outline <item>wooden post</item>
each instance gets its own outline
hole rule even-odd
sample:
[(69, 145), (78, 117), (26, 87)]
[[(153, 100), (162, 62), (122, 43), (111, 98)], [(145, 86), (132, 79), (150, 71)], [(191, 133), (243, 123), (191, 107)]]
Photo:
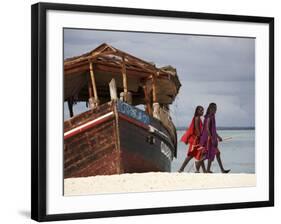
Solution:
[(156, 103), (158, 101), (157, 96), (157, 92), (156, 94), (157, 90), (156, 84), (158, 72), (152, 75), (152, 84), (153, 98), (153, 103)]
[(93, 90), (92, 89), (90, 80), (88, 80), (88, 90), (89, 98), (92, 98), (93, 96)]
[(89, 108), (93, 109), (94, 108), (95, 108), (94, 100), (93, 96), (93, 92), (91, 82), (89, 78), (88, 81), (88, 86), (89, 100), (88, 99)]
[(152, 115), (152, 110), (151, 106), (150, 93), (148, 92), (148, 88), (145, 84), (143, 87), (145, 99), (146, 105), (146, 110), (149, 115)]
[(93, 65), (91, 61), (90, 64), (90, 74), (92, 86), (94, 95), (94, 105), (95, 107), (98, 106), (99, 102), (98, 98), (96, 85), (95, 81), (95, 77), (93, 69)]
[(157, 95), (157, 85), (156, 87), (157, 78), (159, 73), (158, 71), (152, 75), (152, 83), (153, 99), (153, 117), (158, 118), (156, 119), (160, 119), (160, 106), (158, 102)]
[(128, 85), (126, 72), (125, 59), (123, 55), (122, 60), (122, 74), (123, 80), (124, 96), (124, 101), (127, 102), (127, 101)]
[(73, 100), (71, 99), (69, 99), (67, 100), (69, 112), (70, 113), (70, 117), (73, 117), (74, 113), (73, 112)]
[(114, 78), (110, 81), (109, 86), (110, 90), (110, 94), (111, 100), (117, 100), (118, 96), (117, 98), (117, 91), (115, 79)]

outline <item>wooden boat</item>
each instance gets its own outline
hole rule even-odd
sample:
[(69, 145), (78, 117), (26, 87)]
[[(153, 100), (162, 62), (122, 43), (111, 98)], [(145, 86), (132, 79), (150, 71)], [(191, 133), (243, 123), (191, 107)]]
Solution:
[[(177, 139), (176, 130), (169, 115), (169, 106), (174, 100), (180, 88), (180, 84), (175, 69), (170, 66), (159, 68), (152, 64), (106, 44), (103, 44), (91, 52), (64, 61), (64, 99), (68, 104), (71, 119), (64, 120), (64, 178), (139, 172), (148, 172), (157, 171), (170, 172), (172, 159), (177, 156)], [(73, 116), (73, 104), (82, 101), (86, 102), (88, 109), (84, 112)], [(138, 109), (137, 105), (144, 105), (145, 110)]]

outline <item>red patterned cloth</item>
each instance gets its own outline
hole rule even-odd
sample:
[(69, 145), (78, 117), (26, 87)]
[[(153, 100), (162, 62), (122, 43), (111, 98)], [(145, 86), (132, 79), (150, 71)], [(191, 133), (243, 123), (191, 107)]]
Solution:
[[(201, 160), (203, 156), (204, 150), (200, 150), (202, 149), (199, 144), (200, 142), (200, 136), (197, 136), (195, 130), (195, 117), (193, 117), (191, 124), (190, 123), (189, 127), (181, 138), (181, 141), (185, 143), (185, 144), (189, 144), (189, 147), (187, 152), (187, 156), (191, 156), (195, 158), (197, 160)], [(201, 133), (203, 125), (201, 120), (199, 117), (200, 121), (199, 125), (200, 133)]]

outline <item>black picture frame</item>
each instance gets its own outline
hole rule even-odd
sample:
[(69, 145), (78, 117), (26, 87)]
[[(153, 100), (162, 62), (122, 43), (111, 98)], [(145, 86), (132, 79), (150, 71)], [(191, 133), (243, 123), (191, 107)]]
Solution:
[[(248, 208), (274, 206), (274, 18), (268, 17), (262, 17), (201, 13), (177, 11), (171, 11), (144, 9), (111, 7), (48, 3), (38, 3), (33, 5), (32, 4), (31, 23), (32, 28), (31, 33), (31, 55), (32, 63), (31, 67), (32, 87), (31, 94), (32, 98), (31, 113), (31, 125), (32, 129), (31, 138), (32, 147), (31, 162), (31, 174), (32, 178), (31, 183), (31, 218), (38, 221), (68, 220), (105, 217), (126, 216), (152, 214), (171, 213), (214, 210)], [(46, 130), (47, 126), (46, 97), (46, 41), (47, 36), (46, 29), (46, 14), (48, 10), (57, 10), (93, 13), (105, 13), (129, 15), (151, 16), (155, 17), (184, 18), (241, 22), (249, 22), (265, 24), (269, 24), (269, 109), (269, 184), (269, 200), (265, 201), (204, 205), (188, 206), (166, 207), (143, 209), (121, 210), (94, 212), (59, 214), (54, 214), (50, 215), (46, 214), (46, 150)]]

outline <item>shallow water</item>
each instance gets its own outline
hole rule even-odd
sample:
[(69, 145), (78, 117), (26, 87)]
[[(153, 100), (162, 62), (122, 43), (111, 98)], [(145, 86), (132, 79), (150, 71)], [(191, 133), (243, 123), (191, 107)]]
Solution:
[[(218, 133), (223, 139), (229, 137), (233, 138), (219, 143), (219, 148), (221, 152), (221, 156), (223, 164), (225, 169), (231, 169), (231, 173), (255, 173), (255, 130), (219, 130)], [(183, 142), (178, 141), (178, 154), (177, 158), (172, 161), (172, 172), (178, 171), (186, 156), (187, 151), (187, 147)], [(185, 172), (194, 172), (194, 160), (191, 160), (185, 169)], [(220, 170), (216, 158), (212, 164), (211, 170), (214, 172), (220, 172)], [(185, 131), (177, 130), (178, 140), (179, 140)], [(208, 161), (205, 161), (206, 166)]]

